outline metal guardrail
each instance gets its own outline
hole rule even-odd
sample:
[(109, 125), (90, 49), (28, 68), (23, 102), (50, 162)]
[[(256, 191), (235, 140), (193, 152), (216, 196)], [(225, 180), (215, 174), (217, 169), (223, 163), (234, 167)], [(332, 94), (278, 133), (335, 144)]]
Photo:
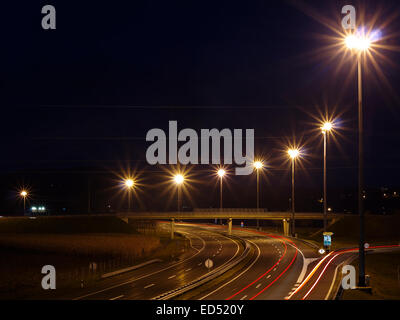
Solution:
[(167, 292), (153, 298), (151, 300), (168, 300), (183, 294), (200, 286), (218, 277), (224, 273), (231, 269), (241, 262), (246, 258), (250, 251), (250, 244), (246, 241), (246, 245), (245, 249), (241, 255), (233, 260), (232, 262), (227, 265), (223, 265), (217, 268), (213, 271), (202, 276), (190, 282), (183, 286)]

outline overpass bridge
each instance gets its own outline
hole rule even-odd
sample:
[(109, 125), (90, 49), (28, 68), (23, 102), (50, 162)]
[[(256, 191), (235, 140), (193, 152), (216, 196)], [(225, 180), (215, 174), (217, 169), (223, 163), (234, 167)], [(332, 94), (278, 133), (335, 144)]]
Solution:
[[(284, 235), (289, 235), (289, 223), (292, 218), (292, 212), (270, 212), (262, 210), (241, 209), (221, 210), (216, 209), (212, 210), (204, 209), (197, 209), (193, 211), (161, 212), (125, 212), (117, 213), (116, 216), (127, 222), (128, 219), (143, 220), (155, 219), (156, 220), (171, 220), (171, 238), (175, 237), (174, 236), (175, 220), (203, 220), (226, 219), (228, 222), (228, 234), (231, 234), (232, 230), (232, 222), (234, 219), (239, 220), (249, 219), (260, 220), (281, 220), (283, 224)], [(295, 220), (323, 220), (325, 216), (321, 213), (303, 212), (299, 212), (294, 214)], [(326, 215), (328, 220), (338, 219), (344, 217), (344, 214), (330, 213)]]

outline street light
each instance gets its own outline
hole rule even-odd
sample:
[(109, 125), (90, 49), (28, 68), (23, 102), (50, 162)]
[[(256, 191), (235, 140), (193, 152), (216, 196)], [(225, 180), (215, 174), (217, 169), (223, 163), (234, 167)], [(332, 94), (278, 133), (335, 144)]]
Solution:
[(134, 185), (134, 181), (131, 179), (127, 179), (125, 182), (126, 187), (129, 189), (131, 189)]
[[(260, 170), (263, 168), (263, 163), (260, 161), (255, 161), (253, 164), (256, 171), (257, 177), (257, 211), (258, 211), (260, 206), (259, 191), (260, 188), (259, 175)], [(257, 224), (257, 229), (259, 229), (259, 219), (256, 220)]]
[(291, 231), (293, 238), (295, 235), (295, 191), (294, 187), (295, 181), (295, 161), (300, 155), (300, 151), (297, 149), (288, 149), (288, 153), (290, 160), (291, 158), (292, 174), (292, 190), (291, 213), (292, 211), (291, 227), (292, 231)]
[(365, 228), (364, 216), (363, 199), (363, 186), (364, 182), (363, 173), (363, 121), (362, 98), (362, 59), (364, 55), (368, 50), (372, 43), (372, 39), (370, 35), (359, 32), (355, 34), (349, 35), (345, 38), (345, 46), (353, 52), (357, 54), (358, 100), (358, 134), (359, 152), (358, 156), (359, 160), (358, 177), (358, 206), (360, 222), (359, 257), (359, 287), (366, 287), (365, 278), (365, 252), (364, 248)]
[(26, 197), (28, 196), (28, 192), (26, 190), (22, 190), (20, 193), (20, 195), (23, 199), (23, 212), (25, 216), (26, 210)]
[(348, 49), (352, 50), (356, 50), (360, 52), (365, 51), (366, 51), (370, 48), (372, 40), (366, 35), (362, 35), (358, 34), (359, 35), (350, 34), (352, 35), (348, 35), (345, 39), (345, 43)]
[(327, 230), (327, 165), (326, 161), (327, 155), (327, 136), (331, 131), (333, 128), (333, 124), (330, 122), (325, 122), (321, 127), (321, 131), (323, 135), (324, 143), (324, 147), (323, 154), (324, 152), (323, 169), (324, 170), (323, 177), (323, 204), (324, 224), (324, 232), (328, 231)]
[[(226, 174), (226, 171), (224, 169), (220, 168), (217, 172), (218, 177), (219, 175), (220, 185), (220, 212), (222, 212), (223, 208), (223, 178)], [(218, 223), (218, 219), (216, 217), (215, 221), (216, 225)], [(221, 225), (222, 223), (222, 218), (221, 220)]]
[(129, 178), (124, 181), (125, 186), (128, 191), (128, 211), (132, 210), (131, 209), (131, 191), (134, 187), (135, 183), (133, 179), (132, 179)]
[(181, 186), (184, 182), (185, 179), (183, 175), (181, 174), (176, 174), (174, 177), (174, 181), (177, 186), (178, 190), (177, 198), (178, 212), (180, 212), (181, 208)]
[(297, 158), (299, 156), (300, 152), (298, 149), (289, 149), (288, 152), (290, 158), (293, 159)]

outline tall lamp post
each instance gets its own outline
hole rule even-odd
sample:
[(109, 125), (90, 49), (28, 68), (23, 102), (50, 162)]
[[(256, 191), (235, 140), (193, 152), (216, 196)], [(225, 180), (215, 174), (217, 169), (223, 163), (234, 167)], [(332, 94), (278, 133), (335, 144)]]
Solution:
[(184, 176), (181, 174), (176, 174), (174, 177), (174, 181), (176, 184), (178, 189), (177, 192), (177, 207), (179, 213), (181, 210), (181, 185), (183, 184), (184, 180)]
[(324, 224), (324, 233), (327, 232), (327, 136), (332, 129), (334, 125), (330, 122), (325, 122), (321, 128), (322, 133), (324, 142), (323, 153), (324, 160), (323, 161), (323, 204)]
[(297, 149), (288, 149), (288, 154), (291, 160), (292, 173), (291, 186), (291, 195), (292, 193), (291, 200), (291, 231), (292, 237), (295, 237), (295, 186), (295, 162), (296, 158), (300, 155), (300, 151)]
[[(257, 212), (259, 211), (260, 205), (260, 197), (259, 193), (260, 189), (260, 177), (259, 175), (260, 171), (263, 167), (263, 163), (260, 161), (255, 161), (254, 164), (253, 164), (256, 171), (257, 179)], [(259, 219), (256, 220), (257, 224), (257, 229), (259, 229)]]
[(358, 200), (359, 222), (360, 231), (359, 248), (359, 287), (366, 287), (365, 276), (365, 248), (364, 250), (365, 234), (364, 207), (363, 198), (364, 197), (363, 190), (364, 185), (363, 168), (363, 120), (362, 97), (363, 93), (362, 88), (362, 66), (363, 58), (365, 54), (371, 46), (371, 40), (369, 36), (358, 33), (357, 34), (346, 36), (345, 43), (348, 49), (357, 54), (357, 71), (358, 93), (358, 167)]
[(28, 192), (26, 190), (22, 190), (20, 193), (20, 195), (23, 199), (23, 212), (25, 216), (26, 210), (26, 197), (28, 196)]
[(224, 169), (219, 169), (217, 173), (219, 177), (220, 181), (220, 211), (224, 210), (223, 209), (223, 177), (225, 176), (226, 172)]
[[(226, 172), (223, 168), (219, 169), (217, 173), (219, 177), (220, 183), (220, 211), (222, 214), (223, 208), (223, 177), (225, 176)], [(218, 220), (218, 219), (215, 219), (217, 224)], [(222, 224), (222, 220), (221, 218), (221, 222)]]
[(135, 183), (134, 180), (130, 179), (126, 179), (125, 181), (125, 185), (128, 191), (128, 211), (131, 211), (131, 192), (133, 188)]

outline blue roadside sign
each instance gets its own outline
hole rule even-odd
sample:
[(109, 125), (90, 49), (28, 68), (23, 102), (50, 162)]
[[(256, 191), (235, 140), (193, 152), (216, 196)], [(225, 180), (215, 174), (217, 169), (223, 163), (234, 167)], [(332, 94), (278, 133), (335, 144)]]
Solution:
[(327, 246), (331, 246), (331, 236), (329, 235), (324, 235), (324, 245)]

